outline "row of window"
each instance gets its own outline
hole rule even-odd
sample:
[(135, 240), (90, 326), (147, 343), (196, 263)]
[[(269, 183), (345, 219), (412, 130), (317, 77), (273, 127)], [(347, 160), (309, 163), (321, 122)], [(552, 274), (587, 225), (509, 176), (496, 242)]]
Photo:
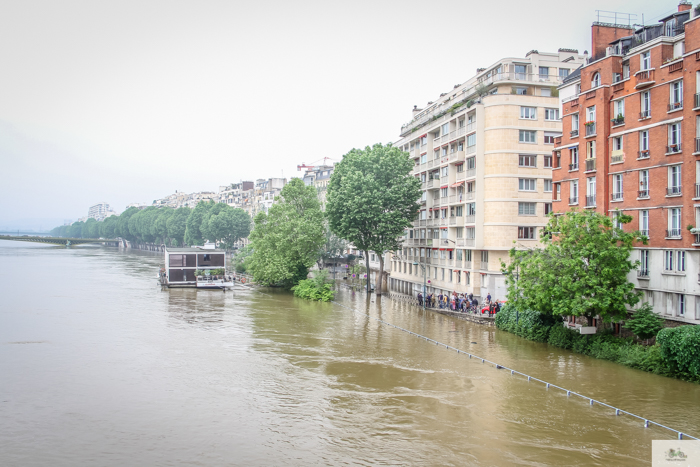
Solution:
[[(537, 120), (537, 107), (529, 107), (521, 106), (520, 111), (520, 118), (523, 119), (533, 120)], [(560, 120), (559, 109), (553, 108), (544, 108), (544, 117), (545, 121), (556, 121)]]

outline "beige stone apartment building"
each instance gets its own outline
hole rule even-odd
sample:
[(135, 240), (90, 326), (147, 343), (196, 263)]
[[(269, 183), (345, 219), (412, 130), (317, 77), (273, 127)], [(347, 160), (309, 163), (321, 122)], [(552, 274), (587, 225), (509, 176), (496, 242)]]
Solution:
[(530, 52), (523, 58), (504, 58), (487, 68), (477, 70), (476, 76), (446, 92), (424, 109), (413, 108), (413, 119), (401, 128), (401, 139), (394, 144), (406, 151), (415, 162), (414, 175), (422, 181), (421, 211), (412, 228), (407, 230), (402, 249), (391, 258), (390, 291), (416, 296), (426, 283), (428, 292), (445, 292), (472, 293), (478, 297), (506, 298), (505, 280), (500, 271), (500, 260), (507, 261), (511, 247), (525, 249), (539, 246), (539, 232), (547, 223), (546, 215), (552, 210), (552, 151), (554, 140), (562, 132), (557, 85), (587, 59), (576, 50), (561, 49), (555, 53)]

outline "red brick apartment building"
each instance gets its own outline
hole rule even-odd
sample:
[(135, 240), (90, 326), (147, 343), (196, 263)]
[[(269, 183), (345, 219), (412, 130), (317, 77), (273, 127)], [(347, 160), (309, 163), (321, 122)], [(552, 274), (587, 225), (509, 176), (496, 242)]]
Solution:
[(559, 88), (564, 134), (555, 141), (553, 156), (553, 212), (561, 212), (573, 209), (591, 209), (615, 217), (619, 211), (631, 215), (635, 220), (624, 228), (641, 230), (649, 236), (649, 245), (638, 244), (632, 258), (641, 261), (640, 269), (631, 273), (629, 278), (660, 315), (669, 320), (700, 324), (700, 230), (695, 230), (700, 219), (700, 16), (689, 3), (681, 1), (677, 12), (652, 25), (640, 27), (595, 22), (592, 26), (592, 51), (588, 62), (569, 76)]

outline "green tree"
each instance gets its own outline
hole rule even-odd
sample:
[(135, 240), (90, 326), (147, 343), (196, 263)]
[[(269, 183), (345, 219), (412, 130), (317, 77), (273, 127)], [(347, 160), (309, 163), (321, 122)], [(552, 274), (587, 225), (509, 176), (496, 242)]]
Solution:
[[(591, 211), (569, 211), (562, 215), (550, 217), (548, 225), (542, 232), (541, 239), (545, 249), (521, 250), (511, 249), (509, 265), (502, 262), (502, 269), (506, 276), (509, 302), (519, 310), (535, 310), (556, 315), (586, 317), (590, 326), (596, 314), (606, 322), (624, 320), (627, 316), (627, 308), (636, 305), (641, 295), (627, 279), (627, 274), (638, 267), (638, 262), (629, 260), (634, 242), (641, 238), (639, 232), (629, 232), (614, 225), (610, 217)], [(622, 225), (631, 222), (631, 216), (620, 215), (616, 218)]]
[(83, 238), (99, 238), (99, 224), (97, 220), (93, 218), (90, 218), (85, 221), (85, 223), (82, 234), (83, 234)]
[(124, 211), (119, 217), (115, 230), (115, 234), (119, 237), (123, 238), (129, 241), (134, 241), (135, 237), (130, 233), (129, 224), (130, 218), (134, 215), (139, 212), (139, 209), (135, 207), (131, 207)]
[(184, 240), (185, 244), (190, 245), (202, 245), (205, 238), (201, 229), (205, 219), (206, 219), (210, 210), (215, 204), (212, 199), (208, 202), (202, 202), (198, 203), (191, 213), (186, 222), (186, 228)]
[(323, 270), (324, 263), (329, 261), (329, 260), (342, 257), (348, 245), (348, 242), (334, 234), (326, 224), (324, 228), (325, 234), (325, 242), (321, 247), (319, 253), (318, 268)]
[(111, 239), (116, 237), (115, 231), (119, 218), (120, 217), (115, 215), (106, 218), (105, 220), (100, 223), (100, 236)]
[(305, 185), (301, 179), (293, 179), (281, 190), (279, 202), (271, 206), (268, 214), (261, 212), (254, 218), (254, 228), (250, 235), (252, 254), (247, 263), (252, 271), (256, 281), (266, 285), (277, 285), (290, 288), (307, 277), (309, 268), (315, 263), (319, 250), (325, 239), (323, 228), (323, 213), (314, 187)]
[(415, 165), (408, 154), (390, 145), (376, 144), (363, 150), (354, 149), (344, 156), (341, 162), (336, 165), (328, 187), (326, 212), (331, 230), (339, 236), (365, 252), (366, 266), (369, 271), (369, 251), (374, 251), (379, 257), (380, 264), (377, 278), (376, 293), (380, 296), (383, 277), (383, 255), (388, 251), (394, 251), (400, 248), (399, 238), (416, 217), (420, 207), (417, 202), (421, 195), (420, 181), (409, 174)]
[(207, 231), (210, 241), (219, 240), (224, 244), (227, 249), (232, 248), (233, 244), (243, 238), (246, 238), (250, 233), (251, 219), (247, 212), (239, 208), (234, 208), (222, 203), (218, 203), (225, 208), (216, 213), (212, 212), (207, 221)]
[(70, 238), (83, 238), (83, 229), (85, 225), (85, 223), (81, 221), (79, 221), (70, 225), (69, 230), (68, 228), (67, 236)]
[(637, 311), (633, 313), (631, 317), (626, 320), (624, 327), (628, 329), (641, 339), (646, 340), (657, 335), (660, 330), (664, 328), (664, 319), (655, 313), (653, 311), (653, 307), (646, 301)]
[(159, 208), (157, 212), (158, 213), (151, 227), (152, 234), (158, 243), (161, 243), (170, 246), (170, 239), (167, 227), (167, 223), (174, 213), (176, 211), (168, 206), (163, 208)]
[(181, 207), (174, 210), (173, 214), (168, 219), (166, 223), (168, 235), (172, 242), (179, 246), (185, 246), (184, 239), (186, 231), (186, 223), (193, 210), (186, 207)]

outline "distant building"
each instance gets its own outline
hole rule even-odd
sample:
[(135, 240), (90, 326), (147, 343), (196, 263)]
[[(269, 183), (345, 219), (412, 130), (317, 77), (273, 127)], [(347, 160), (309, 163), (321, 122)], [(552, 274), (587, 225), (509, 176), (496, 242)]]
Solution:
[(325, 210), (326, 194), (327, 187), (334, 169), (334, 165), (322, 165), (309, 168), (304, 175), (302, 179), (307, 186), (314, 186), (316, 189), (323, 209)]
[(113, 215), (117, 215), (117, 213), (111, 209), (109, 204), (105, 203), (99, 203), (92, 206), (89, 209), (87, 218), (92, 218), (98, 221), (102, 221), (106, 218)]

